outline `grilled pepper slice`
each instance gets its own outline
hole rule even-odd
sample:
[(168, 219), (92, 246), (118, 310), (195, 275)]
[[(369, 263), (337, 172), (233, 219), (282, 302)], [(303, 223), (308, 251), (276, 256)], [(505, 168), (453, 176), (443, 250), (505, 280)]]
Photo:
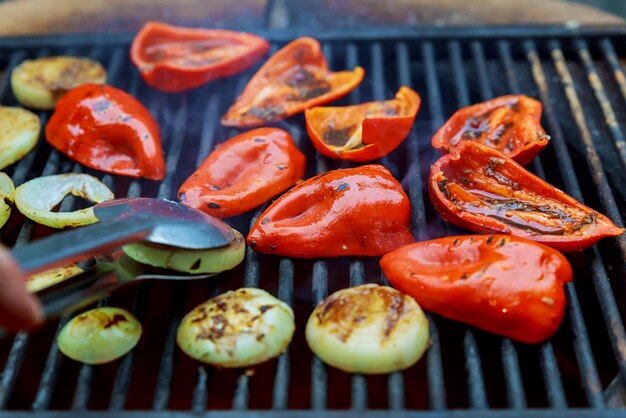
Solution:
[(527, 343), (538, 343), (552, 336), (559, 327), (563, 317), (566, 303), (563, 285), (572, 280), (572, 269), (565, 257), (550, 247), (510, 235), (486, 235), (448, 237), (406, 245), (383, 256), (380, 262), (383, 272), (393, 286), (399, 290), (412, 296), (422, 308), (450, 319), (466, 323), (488, 331)]
[(246, 33), (226, 30), (177, 27), (157, 22), (147, 22), (137, 34), (131, 46), (131, 59), (148, 85), (160, 90), (170, 92), (179, 92), (194, 88), (213, 80), (239, 73), (256, 63), (269, 49), (269, 43), (261, 37)]
[(473, 141), (464, 141), (450, 153), (440, 158), (431, 168), (429, 183), (430, 196), (435, 207), (442, 217), (448, 221), (474, 231), (507, 233), (544, 243), (562, 251), (576, 251), (590, 247), (603, 237), (620, 235), (624, 230), (616, 226), (609, 219), (583, 204), (529, 172), (517, 163), (494, 149)]
[(86, 166), (110, 173), (134, 177), (143, 177), (154, 180), (161, 180), (165, 177), (166, 169), (161, 144), (158, 125), (144, 106), (133, 97), (123, 91), (108, 85), (85, 84), (72, 90), (62, 97), (58, 103), (55, 111), (46, 127), (46, 139), (50, 144), (69, 157)]
[(494, 148), (523, 165), (527, 164), (548, 144), (549, 138), (540, 123), (542, 108), (541, 102), (525, 95), (507, 95), (460, 109), (436, 132), (432, 139), (432, 146), (439, 149), (449, 152), (462, 141), (471, 140)]
[(407, 136), (412, 126), (421, 103), (420, 96), (410, 88), (403, 86), (398, 91), (394, 99), (386, 101), (370, 102), (357, 105), (341, 107), (317, 107), (306, 110), (305, 115), (308, 134), (317, 150), (322, 154), (332, 158), (359, 162), (368, 161), (379, 158), (393, 151)]
[(226, 141), (210, 154), (200, 167), (181, 185), (178, 196), (183, 204), (220, 218), (225, 218), (243, 213), (258, 206), (297, 183), (304, 174), (306, 163), (305, 157), (294, 144), (291, 137), (286, 131), (276, 128), (259, 128), (236, 136)]
[(410, 202), (399, 183), (386, 168), (379, 165), (367, 165), (355, 168), (334, 170), (307, 180), (294, 187), (278, 199), (260, 215), (247, 237), (247, 244), (256, 251), (286, 256), (305, 258), (348, 256), (379, 256), (414, 240), (410, 231)]
[(236, 127), (257, 126), (280, 120), (309, 108), (333, 101), (343, 96), (358, 86), (364, 75), (364, 71), (360, 66), (351, 71), (330, 72), (319, 42), (312, 38), (304, 37), (293, 41), (277, 52), (261, 67), (249, 82), (242, 93), (221, 120), (222, 125)]

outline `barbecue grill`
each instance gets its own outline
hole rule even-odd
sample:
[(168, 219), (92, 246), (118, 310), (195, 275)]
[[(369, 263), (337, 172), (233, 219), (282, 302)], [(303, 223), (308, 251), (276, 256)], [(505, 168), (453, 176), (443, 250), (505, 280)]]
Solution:
[[(390, 417), (404, 415), (436, 417), (532, 416), (575, 417), (621, 416), (622, 393), (626, 385), (626, 334), (622, 320), (626, 311), (626, 237), (607, 239), (585, 252), (567, 255), (575, 270), (575, 281), (565, 286), (569, 304), (563, 326), (551, 340), (537, 346), (522, 345), (431, 314), (430, 319), (432, 346), (418, 365), (401, 373), (371, 377), (351, 375), (326, 366), (309, 351), (304, 338), (304, 325), (314, 305), (334, 290), (367, 282), (384, 283), (376, 258), (350, 258), (303, 260), (261, 255), (248, 250), (243, 265), (210, 280), (182, 283), (142, 283), (99, 302), (133, 310), (144, 326), (144, 336), (134, 351), (114, 363), (98, 366), (81, 365), (59, 354), (54, 337), (72, 313), (46, 325), (41, 331), (0, 342), (0, 416), (187, 416), (208, 411), (215, 417), (248, 416), (371, 416)], [(524, 92), (544, 102), (544, 125), (553, 140), (528, 168), (582, 202), (608, 215), (620, 227), (626, 208), (626, 73), (620, 61), (626, 58), (626, 27), (577, 29), (562, 27), (371, 29), (358, 32), (328, 31), (317, 34), (332, 69), (365, 67), (365, 82), (338, 104), (389, 99), (400, 85), (410, 85), (422, 95), (423, 105), (411, 134), (401, 147), (381, 160), (403, 184), (412, 201), (412, 222), (416, 239), (423, 240), (462, 232), (441, 220), (428, 200), (426, 185), (429, 167), (439, 155), (430, 146), (430, 136), (457, 108), (503, 94)], [(65, 158), (40, 139), (36, 149), (7, 171), (17, 185), (33, 177), (64, 172), (87, 172), (100, 178), (120, 197), (144, 196), (174, 199), (179, 186), (215, 146), (239, 131), (222, 127), (219, 120), (255, 70), (181, 94), (159, 93), (146, 86), (128, 60), (130, 35), (0, 39), (0, 68), (6, 69), (0, 83), (1, 104), (16, 105), (9, 83), (11, 69), (27, 58), (58, 54), (89, 56), (102, 62), (109, 70), (109, 83), (130, 92), (146, 105), (161, 124), (169, 174), (162, 183), (118, 177), (92, 171)], [(213, 295), (242, 286), (259, 286), (292, 305), (296, 314), (296, 336), (285, 355), (250, 370), (220, 370), (194, 362), (175, 346), (175, 332), (181, 317), (194, 306)], [(288, 130), (308, 159), (308, 175), (351, 165), (319, 156), (308, 139), (301, 114), (278, 124)], [(50, 232), (15, 213), (1, 234), (4, 244), (18, 246)], [(260, 33), (272, 42), (272, 52), (301, 33), (277, 30)], [(228, 220), (244, 234), (260, 210)], [(59, 210), (71, 210), (84, 203), (67, 197)], [(50, 114), (41, 112), (42, 125)]]

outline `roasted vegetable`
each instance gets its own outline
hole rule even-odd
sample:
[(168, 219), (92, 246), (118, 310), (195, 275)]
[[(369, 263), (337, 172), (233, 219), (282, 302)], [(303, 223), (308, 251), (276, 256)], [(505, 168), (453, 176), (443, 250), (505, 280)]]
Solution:
[(542, 104), (538, 101), (525, 95), (510, 95), (497, 98), (460, 109), (436, 132), (432, 139), (432, 146), (450, 152), (462, 141), (471, 140), (494, 148), (524, 166), (528, 163), (547, 145), (550, 138), (545, 132), (540, 123), (542, 111)]
[(29, 152), (33, 149), (37, 142), (40, 130), (40, 121), (38, 116), (28, 110), (15, 107), (6, 107), (0, 106), (0, 170), (23, 158)]
[(66, 195), (71, 194), (98, 203), (113, 199), (114, 195), (106, 186), (95, 177), (85, 174), (60, 174), (35, 178), (19, 186), (15, 191), (15, 203), (20, 212), (33, 221), (55, 228), (63, 228), (81, 226), (98, 222), (92, 207), (69, 212), (53, 212), (52, 209), (61, 202)]
[(291, 137), (286, 131), (276, 128), (259, 128), (236, 136), (219, 145), (202, 164), (181, 186), (178, 195), (183, 204), (205, 212), (216, 217), (223, 218), (241, 214), (262, 204), (297, 183), (304, 174), (306, 163), (305, 157), (295, 146)]
[(73, 263), (66, 266), (51, 269), (32, 275), (27, 278), (26, 285), (27, 289), (31, 292), (37, 292), (45, 288), (49, 287), (76, 275), (84, 271), (77, 264)]
[(142, 177), (153, 180), (162, 180), (165, 176), (166, 170), (158, 126), (148, 110), (136, 99), (122, 90), (106, 85), (86, 84), (70, 91), (60, 101), (46, 128), (46, 139), (50, 144), (69, 157), (88, 167), (114, 174), (136, 177)]
[(334, 170), (309, 179), (297, 185), (280, 197), (261, 214), (251, 229), (247, 239), (247, 244), (257, 252), (304, 258), (348, 256), (375, 256), (383, 254), (413, 241), (413, 237), (410, 231), (410, 203), (400, 184), (387, 169), (379, 165), (368, 165), (355, 168)]
[(383, 272), (394, 287), (410, 295), (426, 310), (501, 335), (526, 343), (538, 343), (552, 336), (559, 327), (563, 318), (566, 302), (564, 284), (572, 280), (572, 269), (564, 256), (550, 247), (524, 239), (507, 235), (473, 235), (448, 237), (407, 245), (385, 255), (380, 262)]
[(12, 181), (10, 177), (5, 173), (0, 173), (0, 229), (7, 221), (11, 213), (14, 203), (14, 199), (15, 189)]
[(239, 73), (256, 63), (269, 49), (269, 43), (261, 37), (251, 34), (218, 29), (207, 29), (179, 27), (157, 22), (147, 22), (135, 37), (131, 47), (131, 59), (148, 85), (160, 90), (170, 92), (178, 92), (194, 88), (213, 80)]
[(390, 287), (368, 284), (335, 292), (319, 303), (309, 318), (306, 328), (306, 340), (312, 351), (324, 362), (347, 372), (370, 374), (390, 373), (410, 367), (420, 359), (429, 345), (429, 327), (427, 319), (415, 300)]
[(122, 248), (127, 255), (136, 261), (156, 267), (166, 268), (172, 270), (194, 274), (217, 273), (234, 268), (242, 261), (245, 255), (245, 240), (239, 232), (233, 229), (235, 237), (232, 243), (225, 247), (206, 250), (199, 250), (179, 249), (161, 245), (144, 242), (139, 242), (126, 245)]
[(420, 96), (410, 88), (403, 86), (398, 91), (393, 100), (370, 102), (356, 105), (340, 107), (317, 107), (305, 110), (306, 126), (310, 139), (318, 151), (322, 154), (332, 158), (360, 162), (373, 160), (386, 155), (399, 146), (409, 133), (420, 106), (421, 102)]
[(177, 332), (177, 342), (182, 351), (191, 357), (202, 362), (222, 367), (249, 367), (278, 356), (285, 351), (291, 340), (295, 329), (294, 314), (289, 306), (263, 290), (255, 288), (243, 288), (224, 293), (196, 307), (183, 318)]
[(87, 364), (103, 364), (118, 359), (133, 349), (139, 341), (142, 331), (142, 327), (138, 320), (130, 313), (122, 309), (113, 307), (103, 307), (90, 310), (74, 317), (63, 327), (57, 338), (58, 347), (61, 352), (74, 360)]
[(14, 69), (11, 75), (11, 83), (14, 95), (21, 104), (27, 107), (45, 110), (53, 109), (60, 98), (70, 90), (83, 84), (91, 83), (103, 85), (106, 81), (107, 73), (104, 67), (98, 62), (88, 58), (82, 58), (67, 56), (52, 56), (30, 60), (26, 60)]
[(280, 120), (309, 108), (336, 100), (343, 96), (358, 86), (363, 79), (364, 71), (360, 66), (351, 71), (332, 72), (328, 69), (328, 65), (321, 49), (319, 42), (312, 38), (304, 37), (293, 41), (274, 54), (257, 72), (249, 82), (242, 93), (221, 120), (224, 126), (245, 127), (259, 126)]
[(473, 141), (463, 141), (450, 153), (442, 157), (431, 167), (429, 189), (432, 203), (443, 218), (462, 227), (480, 232), (494, 232), (507, 233), (544, 243), (562, 251), (575, 251), (588, 248), (602, 238), (622, 234), (624, 230), (616, 226), (606, 217), (579, 202), (526, 170), (517, 163), (492, 148)]

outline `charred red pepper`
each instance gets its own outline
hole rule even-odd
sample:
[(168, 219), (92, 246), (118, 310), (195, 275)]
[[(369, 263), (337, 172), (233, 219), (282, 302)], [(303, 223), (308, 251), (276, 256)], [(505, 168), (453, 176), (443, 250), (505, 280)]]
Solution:
[(137, 34), (131, 46), (131, 59), (148, 85), (160, 90), (170, 92), (178, 92), (194, 88), (213, 80), (239, 73), (253, 65), (265, 55), (269, 49), (269, 43), (261, 37), (246, 33), (215, 29), (202, 29), (178, 27), (156, 22), (147, 22)]
[(352, 161), (362, 162), (379, 158), (391, 152), (406, 138), (412, 126), (421, 103), (420, 96), (410, 88), (402, 86), (396, 94), (395, 99), (342, 107), (317, 107), (306, 110), (305, 114), (307, 131), (314, 145), (320, 153), (329, 157)]
[(395, 288), (413, 297), (423, 309), (519, 341), (532, 344), (540, 342), (552, 336), (559, 327), (563, 317), (566, 303), (563, 285), (572, 280), (572, 270), (566, 258), (554, 249), (534, 242), (508, 235), (485, 235), (481, 236), (456, 236), (409, 244), (383, 256), (380, 263), (384, 274)]
[(294, 144), (291, 137), (286, 131), (276, 128), (259, 128), (233, 137), (217, 147), (196, 171), (181, 185), (178, 196), (183, 204), (203, 211), (216, 217), (223, 218), (240, 214), (260, 205), (297, 183), (304, 175), (306, 159)]
[(450, 153), (440, 158), (431, 168), (429, 186), (431, 199), (435, 207), (443, 218), (462, 227), (481, 232), (498, 232), (507, 233), (544, 243), (562, 251), (576, 251), (590, 247), (603, 237), (619, 235), (624, 230), (616, 226), (607, 218), (529, 172), (517, 163), (490, 147), (471, 141), (464, 141)]
[(88, 167), (115, 174), (159, 180), (165, 177), (166, 169), (161, 144), (158, 125), (144, 106), (132, 96), (114, 87), (106, 85), (86, 84), (73, 89), (62, 97), (46, 127), (46, 139), (50, 144), (69, 157)]
[(286, 256), (305, 258), (345, 256), (379, 256), (414, 240), (410, 231), (410, 202), (399, 183), (386, 168), (379, 165), (367, 165), (355, 168), (334, 170), (307, 180), (291, 189), (278, 199), (260, 215), (247, 237), (247, 244), (256, 251)]
[(351, 71), (330, 72), (319, 43), (315, 39), (304, 37), (293, 41), (277, 52), (261, 67), (249, 82), (242, 93), (221, 120), (223, 125), (239, 127), (256, 126), (277, 121), (303, 111), (308, 108), (330, 102), (343, 96), (360, 84), (365, 72), (360, 66)]
[(549, 143), (549, 137), (540, 124), (542, 109), (542, 103), (525, 95), (510, 95), (500, 97), (460, 109), (436, 132), (432, 139), (432, 146), (439, 149), (449, 152), (462, 141), (467, 140), (475, 141), (494, 148), (524, 166), (528, 163)]

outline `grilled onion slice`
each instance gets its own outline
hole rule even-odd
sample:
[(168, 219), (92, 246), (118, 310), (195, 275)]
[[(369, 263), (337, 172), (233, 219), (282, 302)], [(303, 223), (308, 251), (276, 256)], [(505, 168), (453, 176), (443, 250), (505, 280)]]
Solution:
[(33, 149), (37, 142), (40, 131), (40, 120), (38, 116), (28, 110), (16, 107), (8, 107), (0, 106), (0, 170), (14, 163), (22, 158)]
[(26, 60), (13, 70), (11, 77), (11, 83), (14, 95), (22, 105), (32, 108), (46, 110), (53, 109), (60, 98), (68, 91), (80, 85), (89, 83), (102, 84), (106, 82), (107, 73), (104, 67), (96, 61), (90, 59), (67, 56), (52, 56), (31, 60)]
[(177, 342), (182, 351), (198, 361), (222, 367), (246, 367), (258, 364), (278, 356), (285, 351), (291, 340), (295, 329), (294, 314), (289, 306), (263, 290), (255, 288), (243, 288), (224, 293), (196, 307), (183, 318), (177, 332)]
[(70, 212), (51, 212), (53, 208), (62, 201), (65, 196), (70, 193), (75, 196), (79, 196), (97, 203), (107, 200), (111, 200), (114, 196), (110, 189), (96, 178), (86, 174), (62, 174), (36, 178), (21, 185), (15, 191), (15, 203), (17, 207), (25, 216), (38, 223), (55, 228), (63, 228), (80, 226), (99, 222), (92, 207)]
[(12, 181), (10, 177), (5, 173), (0, 173), (0, 229), (6, 223), (11, 213), (12, 208), (14, 203), (14, 199), (15, 189)]
[(48, 270), (27, 277), (26, 286), (29, 292), (33, 293), (53, 285), (81, 273), (84, 270), (77, 265), (77, 264), (73, 263), (68, 265)]
[(67, 323), (60, 332), (57, 338), (58, 347), (61, 352), (71, 359), (87, 364), (103, 364), (114, 360), (124, 355), (134, 348), (139, 341), (142, 331), (142, 327), (138, 320), (130, 313), (123, 309), (112, 307), (103, 307), (90, 310), (76, 316)]
[(429, 345), (429, 328), (428, 321), (418, 304), (409, 296), (389, 287), (371, 284), (336, 291), (318, 304), (308, 320), (306, 328), (306, 339), (312, 351), (324, 362), (347, 372), (369, 374), (387, 373), (408, 368), (419, 360)]
[(237, 230), (233, 229), (235, 237), (229, 246), (204, 250), (196, 250), (182, 249), (146, 242), (138, 242), (122, 246), (123, 251), (131, 258), (140, 263), (162, 268), (194, 274), (217, 273), (234, 268), (242, 261), (245, 255), (245, 241), (243, 237)]

